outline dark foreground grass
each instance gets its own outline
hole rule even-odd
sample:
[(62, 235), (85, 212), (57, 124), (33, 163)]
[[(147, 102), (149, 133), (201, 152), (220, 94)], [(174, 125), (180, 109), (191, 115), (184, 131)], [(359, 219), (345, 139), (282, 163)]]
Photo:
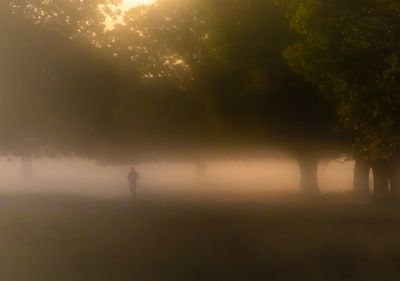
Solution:
[(73, 197), (45, 196), (4, 197), (0, 197), (0, 281), (92, 281), (110, 280), (153, 281), (164, 280), (177, 281), (181, 280), (224, 281), (243, 280), (400, 280), (400, 209), (393, 206), (387, 207), (368, 204), (336, 203), (288, 203), (217, 203), (149, 200), (132, 203), (126, 200), (103, 200)]

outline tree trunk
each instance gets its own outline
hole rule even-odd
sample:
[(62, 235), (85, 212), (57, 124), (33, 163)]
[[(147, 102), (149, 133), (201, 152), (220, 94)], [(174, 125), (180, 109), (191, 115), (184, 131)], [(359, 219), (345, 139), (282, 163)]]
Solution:
[(387, 168), (386, 165), (376, 165), (373, 167), (374, 185), (374, 196), (376, 201), (378, 202), (387, 201), (389, 193), (389, 173)]
[(369, 184), (369, 180), (370, 166), (368, 162), (362, 159), (356, 159), (355, 162), (354, 172), (353, 187), (353, 191), (356, 196), (363, 197), (367, 197), (370, 193)]
[(318, 180), (318, 166), (319, 162), (317, 158), (307, 157), (302, 157), (298, 159), (298, 160), (300, 172), (300, 190), (303, 194), (310, 195), (315, 195), (319, 193)]

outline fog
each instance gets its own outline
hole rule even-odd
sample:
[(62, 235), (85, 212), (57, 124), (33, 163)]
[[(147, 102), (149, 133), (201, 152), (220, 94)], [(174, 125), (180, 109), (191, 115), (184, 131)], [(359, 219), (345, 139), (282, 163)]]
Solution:
[(399, 280), (400, 185), (400, 0), (351, 1), (293, 0), (0, 0), (0, 191), (0, 281), (271, 281)]
[[(173, 194), (199, 195), (206, 193), (210, 195), (228, 195), (291, 192), (297, 192), (300, 176), (297, 161), (285, 158), (280, 159), (273, 158), (260, 161), (231, 161), (207, 162), (205, 185), (198, 186), (198, 176), (194, 165), (189, 163), (163, 163), (159, 162), (137, 165), (136, 168), (140, 175), (138, 194), (142, 196), (159, 196)], [(129, 197), (127, 175), (131, 166), (127, 165), (114, 166), (97, 164), (96, 162), (75, 158), (64, 158), (60, 159), (42, 158), (32, 160), (32, 174), (28, 176), (23, 174), (22, 160), (18, 158), (11, 159), (2, 157), (0, 161), (0, 193), (56, 193), (104, 197)], [(352, 190), (353, 170), (353, 160), (342, 163), (332, 161), (320, 163), (318, 173), (321, 192), (343, 192)]]

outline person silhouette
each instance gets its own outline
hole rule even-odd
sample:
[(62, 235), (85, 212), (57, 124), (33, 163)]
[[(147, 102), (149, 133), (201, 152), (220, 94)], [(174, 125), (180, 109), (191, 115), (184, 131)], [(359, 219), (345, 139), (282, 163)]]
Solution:
[(132, 197), (134, 197), (136, 196), (137, 184), (140, 177), (139, 173), (136, 171), (134, 167), (133, 166), (128, 174), (127, 179), (128, 179), (130, 192)]

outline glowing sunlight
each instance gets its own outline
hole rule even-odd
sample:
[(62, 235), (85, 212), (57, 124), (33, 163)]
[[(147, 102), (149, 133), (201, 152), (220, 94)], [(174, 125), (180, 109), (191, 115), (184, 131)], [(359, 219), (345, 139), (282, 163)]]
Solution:
[(123, 8), (126, 9), (132, 8), (132, 7), (140, 5), (149, 5), (155, 2), (155, 0), (123, 0), (122, 3)]

